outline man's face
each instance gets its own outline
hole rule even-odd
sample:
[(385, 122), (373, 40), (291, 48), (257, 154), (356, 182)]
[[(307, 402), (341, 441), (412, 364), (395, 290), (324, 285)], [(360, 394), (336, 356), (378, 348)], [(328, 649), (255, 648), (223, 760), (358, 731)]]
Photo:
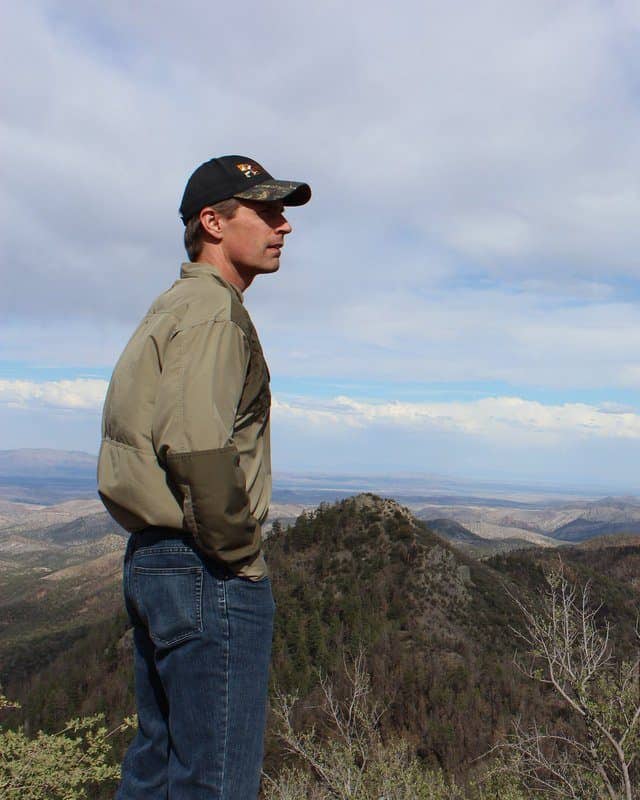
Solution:
[(284, 207), (282, 202), (266, 202), (239, 200), (240, 205), (233, 217), (224, 220), (223, 227), (222, 247), (226, 258), (240, 274), (248, 278), (261, 274), (274, 272), (278, 270), (280, 263), (280, 255), (285, 236), (293, 230), (283, 214)]

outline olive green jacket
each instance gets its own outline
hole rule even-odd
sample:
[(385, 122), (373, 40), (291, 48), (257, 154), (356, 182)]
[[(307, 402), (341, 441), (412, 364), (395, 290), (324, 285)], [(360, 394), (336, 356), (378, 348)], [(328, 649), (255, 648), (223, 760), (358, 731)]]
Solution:
[(98, 469), (98, 490), (107, 509), (118, 523), (132, 533), (151, 525), (182, 529), (193, 535), (200, 550), (242, 575), (258, 580), (267, 573), (261, 554), (261, 525), (267, 516), (271, 493), (269, 421), (270, 403), (269, 375), (258, 337), (237, 289), (222, 279), (214, 266), (202, 263), (183, 264), (180, 279), (155, 301), (128, 342), (115, 368), (105, 401)]

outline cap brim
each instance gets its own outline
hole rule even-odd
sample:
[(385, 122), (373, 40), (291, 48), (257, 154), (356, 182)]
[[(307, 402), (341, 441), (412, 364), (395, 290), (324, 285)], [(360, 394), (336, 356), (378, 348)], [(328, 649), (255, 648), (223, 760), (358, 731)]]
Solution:
[(233, 196), (240, 199), (254, 200), (266, 202), (271, 201), (281, 201), (287, 206), (299, 206), (307, 203), (311, 197), (311, 190), (308, 184), (304, 183), (270, 179), (241, 192), (234, 194)]

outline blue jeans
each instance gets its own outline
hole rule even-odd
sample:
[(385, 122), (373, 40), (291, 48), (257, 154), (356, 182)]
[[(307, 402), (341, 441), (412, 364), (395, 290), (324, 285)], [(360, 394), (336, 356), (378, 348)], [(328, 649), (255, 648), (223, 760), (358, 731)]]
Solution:
[(169, 529), (149, 529), (130, 537), (124, 561), (124, 597), (134, 632), (134, 665), (138, 731), (125, 756), (117, 800), (256, 800), (261, 771), (274, 608), (269, 578), (254, 582), (237, 576), (197, 551), (191, 538)]

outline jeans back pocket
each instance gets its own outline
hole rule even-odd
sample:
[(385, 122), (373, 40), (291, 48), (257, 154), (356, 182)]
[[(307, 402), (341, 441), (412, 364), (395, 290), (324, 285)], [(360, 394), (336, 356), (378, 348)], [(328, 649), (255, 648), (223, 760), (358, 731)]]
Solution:
[(170, 646), (197, 635), (202, 632), (202, 602), (203, 566), (169, 567), (156, 568), (135, 565), (133, 571), (135, 601), (139, 615), (146, 625), (152, 640), (158, 645)]

